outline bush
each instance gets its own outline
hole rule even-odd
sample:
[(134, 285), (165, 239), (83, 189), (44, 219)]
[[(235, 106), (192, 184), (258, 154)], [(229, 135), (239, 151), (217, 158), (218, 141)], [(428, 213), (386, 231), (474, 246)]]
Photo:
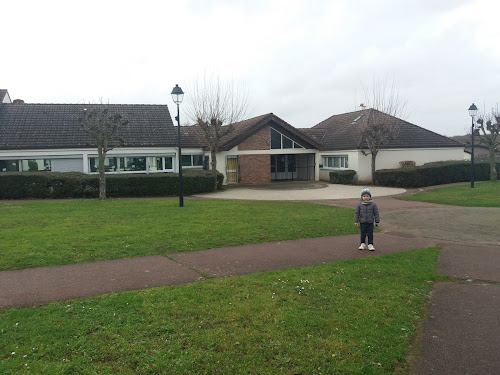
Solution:
[(335, 184), (353, 184), (354, 182), (354, 178), (356, 174), (356, 171), (352, 170), (341, 170), (337, 171), (331, 171), (329, 174), (329, 179), (330, 183)]
[(416, 166), (416, 162), (414, 161), (400, 161), (399, 163), (401, 168), (407, 168)]
[[(427, 163), (422, 166), (399, 169), (392, 169), (378, 170), (374, 173), (377, 184), (384, 186), (399, 187), (420, 187), (470, 181), (471, 175), (470, 176), (471, 169), (469, 161), (449, 161), (445, 162), (439, 162)], [(475, 180), (480, 181), (484, 181), (489, 180), (490, 168), (489, 163), (485, 162), (475, 163)], [(497, 163), (497, 171), (500, 171), (500, 163)]]
[[(0, 199), (37, 199), (86, 198), (97, 198), (99, 194), (99, 175), (89, 175), (81, 173), (35, 172), (26, 173), (20, 172), (6, 172), (0, 174)], [(178, 174), (170, 173), (159, 173), (157, 174), (119, 174), (106, 176), (107, 192), (107, 197), (137, 197), (178, 196)], [(183, 174), (183, 194), (190, 195), (213, 191), (213, 182), (211, 174), (207, 171), (195, 170)], [(223, 175), (218, 174), (218, 185), (222, 186)]]

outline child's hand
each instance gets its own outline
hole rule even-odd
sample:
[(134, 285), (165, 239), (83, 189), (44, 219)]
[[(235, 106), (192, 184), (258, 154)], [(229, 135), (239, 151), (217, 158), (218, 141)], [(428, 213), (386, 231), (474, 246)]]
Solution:
[(356, 226), (358, 226), (358, 223), (356, 222), (353, 224)]
[(379, 223), (375, 223), (376, 227), (379, 227)]

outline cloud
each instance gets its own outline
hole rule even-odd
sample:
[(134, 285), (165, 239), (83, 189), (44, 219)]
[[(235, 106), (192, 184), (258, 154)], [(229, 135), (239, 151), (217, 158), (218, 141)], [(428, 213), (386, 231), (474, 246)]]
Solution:
[(192, 0), (181, 2), (153, 0), (134, 1), (124, 0), (73, 2), (50, 0), (43, 1), (27, 0), (2, 4), (0, 19), (4, 32), (1, 54), (0, 87), (8, 89), (14, 98), (22, 98), (29, 102), (75, 102), (103, 100), (126, 103), (171, 103), (170, 92), (175, 83), (188, 82), (207, 70), (247, 86), (250, 92), (250, 107), (254, 107), (254, 116), (272, 111), (296, 127), (311, 126), (334, 114), (353, 110), (362, 95), (362, 86), (370, 84), (375, 77), (393, 77), (399, 90), (408, 100), (409, 121), (442, 134), (451, 135), (463, 133), (463, 124), (470, 120), (466, 110), (472, 102), (490, 107), (497, 103), (500, 78), (500, 34), (495, 18), (500, 12), (500, 3), (492, 0), (455, 0), (407, 2), (392, 0), (369, 1), (327, 0), (310, 1), (300, 0), (212, 1)]

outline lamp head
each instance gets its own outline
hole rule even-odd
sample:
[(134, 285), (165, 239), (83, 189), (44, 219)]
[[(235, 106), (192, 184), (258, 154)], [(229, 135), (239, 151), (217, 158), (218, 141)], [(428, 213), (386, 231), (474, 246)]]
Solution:
[(184, 93), (180, 87), (176, 84), (171, 93), (174, 103), (179, 104), (183, 101), (183, 97)]
[(478, 111), (478, 109), (475, 105), (474, 103), (469, 107), (468, 112), (469, 110), (469, 115), (474, 118), (476, 115)]

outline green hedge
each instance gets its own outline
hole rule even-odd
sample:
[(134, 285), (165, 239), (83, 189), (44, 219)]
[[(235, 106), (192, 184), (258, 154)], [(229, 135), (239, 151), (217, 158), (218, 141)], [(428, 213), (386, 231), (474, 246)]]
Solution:
[[(471, 165), (470, 161), (448, 161), (444, 162), (427, 163), (421, 166), (399, 169), (394, 169), (376, 170), (375, 177), (378, 185), (396, 187), (420, 187), (470, 181), (471, 177)], [(475, 162), (475, 181), (485, 181), (490, 179), (490, 166), (488, 162)], [(496, 163), (497, 172), (500, 172), (500, 163)]]
[(335, 184), (353, 184), (354, 182), (354, 178), (356, 174), (356, 171), (352, 170), (341, 170), (337, 171), (331, 171), (329, 174), (329, 179), (330, 183)]
[[(99, 175), (90, 175), (79, 173), (33, 172), (6, 172), (0, 174), (0, 199), (50, 199), (73, 198), (97, 198), (99, 191)], [(178, 174), (170, 173), (162, 173), (160, 174), (130, 174), (106, 175), (107, 197), (137, 197), (178, 196)], [(183, 194), (190, 195), (213, 191), (213, 181), (210, 171), (196, 171), (183, 172)], [(218, 173), (218, 188), (222, 187), (223, 175)]]

